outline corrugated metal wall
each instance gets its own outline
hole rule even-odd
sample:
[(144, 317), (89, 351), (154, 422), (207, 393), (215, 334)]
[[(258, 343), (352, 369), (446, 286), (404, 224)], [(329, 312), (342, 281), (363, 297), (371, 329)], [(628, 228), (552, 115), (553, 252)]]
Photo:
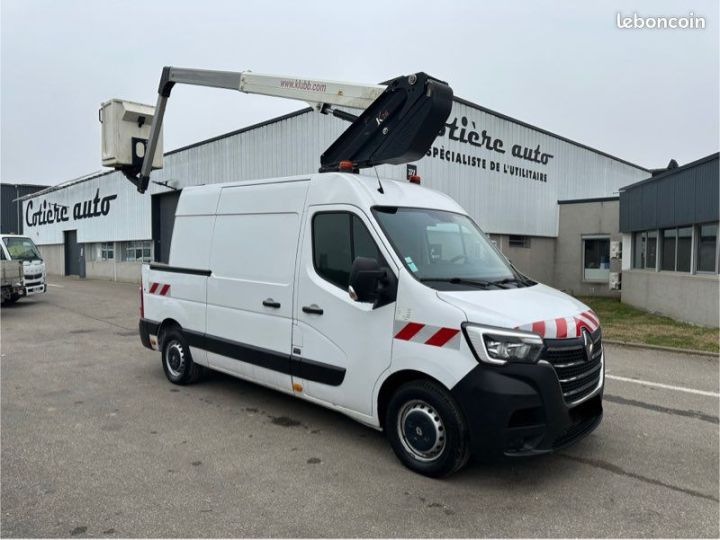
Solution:
[(46, 188), (47, 186), (24, 184), (10, 184), (2, 183), (0, 186), (0, 232), (7, 234), (23, 234), (23, 221), (21, 218), (21, 202), (15, 200), (19, 198)]
[[(622, 187), (647, 177), (648, 171), (457, 101), (448, 120), (456, 129), (448, 129), (435, 142), (430, 154), (416, 163), (424, 185), (447, 193), (464, 206), (487, 232), (556, 237), (558, 224), (558, 200), (613, 196)], [(152, 179), (179, 187), (220, 182), (311, 173), (317, 171), (321, 154), (348, 125), (344, 121), (309, 111), (166, 155), (163, 169), (153, 173)], [(71, 206), (88, 199), (115, 194), (109, 215), (54, 224), (29, 227), (37, 244), (61, 243), (63, 230), (78, 229), (78, 242), (144, 239), (151, 238), (150, 195), (140, 196), (122, 174), (113, 172), (33, 199), (34, 210), (44, 201)], [(405, 179), (405, 165), (377, 167), (381, 177)], [(148, 193), (159, 193), (167, 189), (153, 184)], [(530, 159), (514, 156), (518, 152), (529, 152)], [(543, 163), (540, 157), (542, 153), (550, 155)], [(366, 170), (364, 174), (374, 175), (374, 171)]]
[(720, 213), (720, 175), (718, 167), (718, 153), (675, 170), (667, 172), (634, 186), (629, 186), (620, 195), (620, 231), (625, 232), (640, 231), (718, 221)]

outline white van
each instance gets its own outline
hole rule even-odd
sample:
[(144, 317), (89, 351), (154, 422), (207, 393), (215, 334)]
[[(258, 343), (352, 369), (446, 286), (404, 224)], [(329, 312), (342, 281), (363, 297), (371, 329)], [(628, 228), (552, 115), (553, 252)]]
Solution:
[(161, 351), (163, 369), (172, 384), (194, 383), (207, 367), (285, 392), (341, 412), (375, 429), (384, 429), (397, 456), (408, 468), (429, 476), (444, 476), (462, 467), (470, 457), (521, 456), (546, 453), (567, 446), (592, 431), (601, 422), (604, 362), (599, 319), (588, 307), (568, 295), (532, 281), (515, 270), (458, 204), (446, 195), (410, 183), (384, 180), (344, 173), (326, 173), (307, 176), (209, 185), (184, 189), (178, 203), (169, 263), (144, 265), (142, 275), (140, 336), (144, 346)]
[(8, 235), (1, 235), (0, 248), (8, 259), (19, 261), (23, 263), (23, 272), (24, 276), (23, 283), (22, 294), (13, 294), (7, 301), (11, 303), (16, 301), (22, 296), (28, 296), (46, 292), (46, 273), (45, 264), (39, 251), (30, 237), (19, 235)]

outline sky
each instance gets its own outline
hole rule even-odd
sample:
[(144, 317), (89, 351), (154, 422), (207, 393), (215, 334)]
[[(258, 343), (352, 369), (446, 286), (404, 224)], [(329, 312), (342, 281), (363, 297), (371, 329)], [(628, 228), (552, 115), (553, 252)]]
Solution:
[[(682, 165), (719, 150), (719, 42), (720, 4), (717, 0), (520, 2), (363, 0), (359, 2), (266, 0), (262, 2), (209, 0), (1, 0), (0, 5), (0, 178), (1, 182), (54, 184), (101, 169), (98, 106), (111, 97), (154, 104), (162, 65), (268, 73), (366, 83), (374, 83), (421, 70), (450, 83), (457, 96), (648, 168), (664, 167), (672, 157)], [(305, 107), (299, 102), (213, 89), (179, 86), (173, 91), (163, 127), (166, 151)], [(616, 16), (686, 16), (691, 12), (705, 18), (705, 30), (619, 29)]]

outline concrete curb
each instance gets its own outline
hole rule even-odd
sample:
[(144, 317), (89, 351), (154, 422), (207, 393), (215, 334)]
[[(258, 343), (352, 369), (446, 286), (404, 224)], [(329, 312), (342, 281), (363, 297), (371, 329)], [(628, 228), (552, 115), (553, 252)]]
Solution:
[(710, 357), (717, 359), (719, 358), (719, 354), (717, 353), (702, 351), (692, 349), (665, 347), (667, 346), (659, 346), (639, 343), (614, 340), (603, 338), (603, 343), (627, 347), (662, 351), (696, 355)]

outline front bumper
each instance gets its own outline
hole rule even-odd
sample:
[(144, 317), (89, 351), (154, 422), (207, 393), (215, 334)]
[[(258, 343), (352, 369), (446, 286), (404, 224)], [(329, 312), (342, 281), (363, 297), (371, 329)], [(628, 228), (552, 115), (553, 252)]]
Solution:
[(565, 403), (557, 373), (550, 363), (542, 360), (535, 364), (510, 364), (495, 366), (480, 364), (471, 371), (452, 389), (452, 393), (461, 408), (468, 423), (473, 456), (480, 459), (487, 459), (501, 456), (518, 456), (544, 454), (571, 445), (595, 429), (602, 419), (602, 396), (604, 385), (604, 359), (603, 355), (600, 380), (597, 387), (572, 408)]
[(46, 284), (42, 283), (28, 284), (26, 283), (24, 287), (24, 295), (29, 296), (46, 292)]
[(23, 286), (24, 284), (24, 295), (29, 296), (46, 292), (47, 288), (46, 283), (46, 276), (44, 268), (31, 265), (30, 266), (26, 265), (24, 269)]

